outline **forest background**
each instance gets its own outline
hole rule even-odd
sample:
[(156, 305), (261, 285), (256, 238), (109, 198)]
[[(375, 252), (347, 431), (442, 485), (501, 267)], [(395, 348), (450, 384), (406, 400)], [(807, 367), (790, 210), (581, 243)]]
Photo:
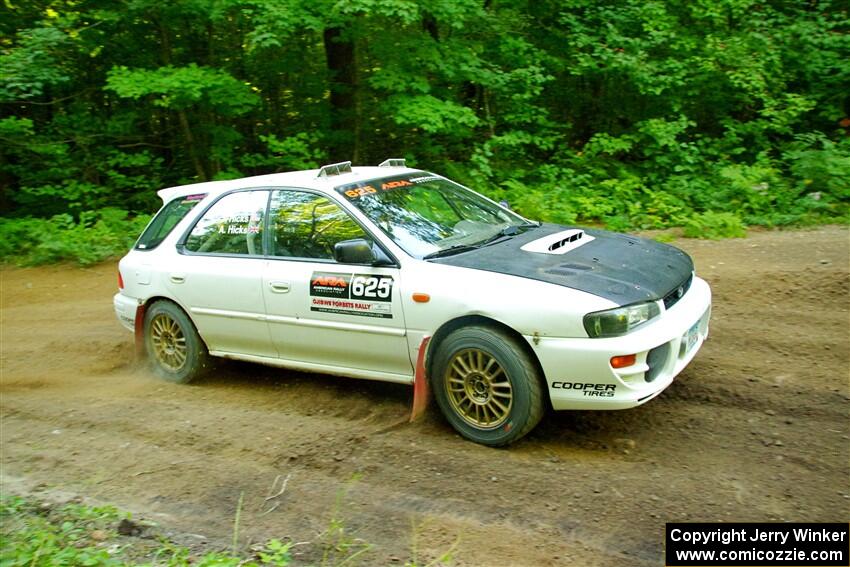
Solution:
[(393, 156), (460, 181), (534, 219), (635, 230), (682, 227), (685, 236), (741, 236), (748, 225), (781, 226), (847, 222), (850, 215), (850, 22), (847, 2), (778, 0), (508, 0), (58, 0), (3, 0), (0, 19), (0, 260), (28, 264), (68, 260), (89, 264), (124, 252), (160, 204), (155, 191), (173, 185), (307, 168), (347, 159), (364, 166)]

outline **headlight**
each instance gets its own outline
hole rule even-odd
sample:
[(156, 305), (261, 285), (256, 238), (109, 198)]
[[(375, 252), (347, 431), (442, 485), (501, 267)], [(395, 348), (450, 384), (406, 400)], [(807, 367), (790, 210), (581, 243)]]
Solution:
[(621, 336), (629, 332), (659, 315), (660, 309), (656, 301), (643, 303), (590, 313), (584, 316), (583, 321), (585, 329), (591, 338)]

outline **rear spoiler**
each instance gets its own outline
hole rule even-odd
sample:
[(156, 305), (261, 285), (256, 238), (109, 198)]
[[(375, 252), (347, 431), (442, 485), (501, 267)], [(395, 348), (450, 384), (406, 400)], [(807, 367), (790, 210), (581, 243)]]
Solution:
[(157, 191), (157, 195), (161, 198), (164, 204), (170, 202), (175, 197), (179, 195), (181, 187), (170, 187), (172, 188), (167, 188)]
[(205, 196), (209, 192), (204, 189), (203, 184), (195, 184), (193, 185), (172, 187), (159, 190), (157, 194), (165, 204), (179, 197), (192, 196)]

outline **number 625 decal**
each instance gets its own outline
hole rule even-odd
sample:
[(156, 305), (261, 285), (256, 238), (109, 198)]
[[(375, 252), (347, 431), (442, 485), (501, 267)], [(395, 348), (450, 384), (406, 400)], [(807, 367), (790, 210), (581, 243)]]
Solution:
[(391, 276), (373, 275), (353, 274), (350, 286), (350, 295), (351, 299), (359, 299), (373, 301), (379, 301), (390, 302), (392, 299), (393, 278)]

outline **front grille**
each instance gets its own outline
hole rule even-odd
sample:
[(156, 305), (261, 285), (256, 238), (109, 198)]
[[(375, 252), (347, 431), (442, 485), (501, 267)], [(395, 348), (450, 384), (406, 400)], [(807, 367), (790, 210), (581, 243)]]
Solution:
[(688, 291), (692, 283), (693, 275), (691, 274), (683, 283), (675, 288), (663, 298), (665, 309), (669, 309), (679, 301)]

